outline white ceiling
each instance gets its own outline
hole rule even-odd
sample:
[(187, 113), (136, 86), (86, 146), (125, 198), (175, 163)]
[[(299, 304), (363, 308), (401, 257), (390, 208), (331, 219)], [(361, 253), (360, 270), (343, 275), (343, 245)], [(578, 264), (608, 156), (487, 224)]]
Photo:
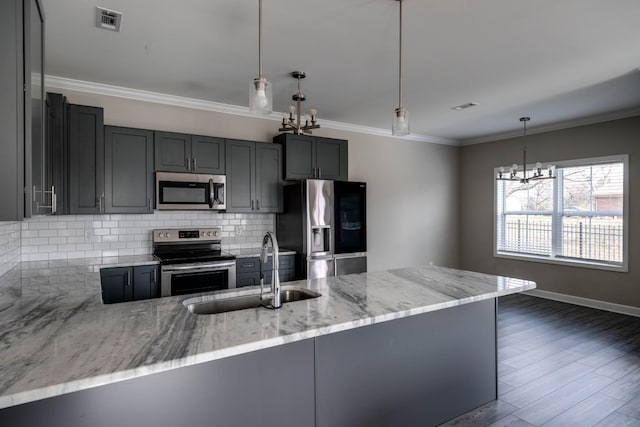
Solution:
[[(640, 0), (404, 0), (404, 104), (410, 111), (412, 134), (470, 143), (521, 132), (520, 116), (531, 115), (530, 130), (559, 127), (564, 123), (582, 123), (607, 118), (640, 114)], [(43, 0), (46, 19), (46, 73), (50, 75), (248, 107), (249, 82), (258, 75), (258, 0)], [(398, 39), (398, 1), (387, 0), (264, 0), (263, 11), (264, 76), (274, 84), (274, 110), (285, 111), (295, 90), (296, 81), (289, 75), (294, 69), (308, 72), (302, 88), (307, 96), (306, 108), (317, 107), (321, 119), (390, 130), (392, 114), (397, 105)], [(120, 33), (98, 29), (95, 25), (95, 6), (124, 12)], [(479, 106), (455, 112), (450, 107), (472, 101)]]

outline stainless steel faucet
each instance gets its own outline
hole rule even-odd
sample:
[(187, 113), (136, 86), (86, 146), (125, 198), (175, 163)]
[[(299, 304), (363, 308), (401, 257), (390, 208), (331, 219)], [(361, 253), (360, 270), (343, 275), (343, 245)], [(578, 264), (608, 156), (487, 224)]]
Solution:
[(263, 239), (261, 251), (260, 261), (262, 265), (266, 264), (268, 258), (267, 247), (270, 240), (273, 250), (272, 256), (273, 264), (271, 286), (271, 290), (270, 294), (263, 294), (263, 284), (264, 280), (261, 276), (260, 283), (260, 299), (266, 299), (271, 298), (273, 308), (281, 308), (281, 292), (279, 278), (279, 246), (275, 234), (269, 231), (265, 235)]

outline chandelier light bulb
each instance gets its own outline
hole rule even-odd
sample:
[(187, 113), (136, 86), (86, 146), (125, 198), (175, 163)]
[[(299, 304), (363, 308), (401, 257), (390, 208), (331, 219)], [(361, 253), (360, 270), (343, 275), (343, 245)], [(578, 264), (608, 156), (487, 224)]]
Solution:
[(515, 162), (512, 166), (512, 170), (514, 171), (518, 169), (518, 166)]
[(310, 114), (314, 119), (317, 114), (317, 109), (313, 108), (311, 109), (310, 110)]

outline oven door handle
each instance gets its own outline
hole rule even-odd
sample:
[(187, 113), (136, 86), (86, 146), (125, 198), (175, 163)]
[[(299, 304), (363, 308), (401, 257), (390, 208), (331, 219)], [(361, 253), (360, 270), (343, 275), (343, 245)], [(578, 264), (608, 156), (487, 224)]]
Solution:
[(210, 178), (209, 181), (209, 208), (213, 208), (214, 204), (214, 183), (212, 178)]
[(167, 273), (176, 272), (192, 271), (195, 272), (222, 270), (231, 268), (236, 266), (235, 260), (228, 262), (220, 262), (208, 264), (191, 264), (171, 266), (162, 266), (162, 271)]

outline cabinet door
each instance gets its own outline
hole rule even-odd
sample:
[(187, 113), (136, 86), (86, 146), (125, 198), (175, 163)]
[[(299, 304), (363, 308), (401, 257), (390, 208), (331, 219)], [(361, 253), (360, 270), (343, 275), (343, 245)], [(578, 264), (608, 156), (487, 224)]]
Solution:
[(133, 268), (133, 292), (132, 299), (137, 300), (153, 298), (160, 298), (160, 288), (158, 280), (160, 276), (159, 273), (159, 267), (156, 265), (147, 265), (145, 266), (137, 266)]
[(103, 303), (107, 304), (124, 302), (133, 300), (133, 286), (132, 267), (115, 267), (113, 268), (100, 269), (100, 273)]
[(278, 144), (268, 143), (256, 143), (256, 160), (255, 164), (256, 176), (256, 203), (255, 208), (256, 212), (267, 213), (282, 212), (283, 208), (283, 197), (280, 176), (282, 168), (282, 146)]
[(0, 63), (0, 115), (0, 127), (2, 134), (0, 141), (0, 192), (2, 199), (0, 206), (0, 221), (19, 221), (24, 218), (25, 202), (25, 163), (24, 158), (25, 136), (25, 82), (29, 85), (31, 80), (24, 81), (23, 32), (23, 1), (0, 1), (0, 49), (3, 59)]
[(105, 212), (110, 213), (153, 213), (153, 132), (148, 130), (106, 126), (105, 131)]
[(318, 169), (318, 177), (322, 179), (339, 180), (348, 180), (348, 152), (347, 141), (343, 140), (324, 138), (316, 138), (316, 166)]
[[(51, 175), (51, 184), (54, 188), (56, 205), (54, 211), (58, 214), (64, 214), (68, 213), (68, 205), (66, 202), (68, 195), (68, 178), (67, 174), (68, 166), (67, 161), (68, 157), (67, 136), (67, 112), (68, 106), (66, 98), (62, 95), (57, 93), (47, 93), (47, 123), (46, 127), (47, 131), (47, 145), (50, 150), (48, 161), (50, 162), (49, 168)], [(48, 200), (52, 200), (51, 194)]]
[(192, 170), (197, 173), (214, 174), (225, 174), (225, 143), (224, 139), (202, 136), (192, 136), (191, 139), (192, 166)]
[(103, 112), (102, 108), (74, 105), (69, 105), (68, 113), (69, 133), (69, 214), (98, 214), (104, 212), (104, 145)]
[(227, 140), (226, 149), (227, 185), (227, 212), (255, 212), (255, 143), (247, 141), (233, 141)]
[(276, 137), (276, 142), (284, 142), (285, 151), (284, 155), (285, 163), (285, 180), (298, 180), (310, 178), (314, 178), (314, 172), (316, 160), (314, 146), (315, 138), (309, 136), (289, 134), (284, 134)]
[(158, 131), (154, 133), (155, 155), (155, 171), (191, 172), (192, 168), (191, 136), (186, 134), (163, 132)]

